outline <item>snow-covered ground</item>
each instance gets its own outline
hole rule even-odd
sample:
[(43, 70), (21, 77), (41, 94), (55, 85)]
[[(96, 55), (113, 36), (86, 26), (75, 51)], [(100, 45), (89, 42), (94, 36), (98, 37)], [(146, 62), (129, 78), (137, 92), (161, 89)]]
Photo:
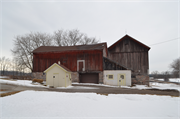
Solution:
[(178, 119), (180, 116), (179, 110), (180, 102), (179, 104), (180, 98), (178, 97), (162, 96), (148, 95), (126, 94), (109, 94), (108, 96), (92, 93), (62, 93), (58, 92), (36, 91), (25, 91), (9, 96), (0, 98), (1, 106), (1, 119), (15, 118), (16, 119), (35, 119), (33, 118), (39, 119), (43, 118), (48, 119), (56, 118), (57, 119), (61, 119), (65, 118), (69, 119), (71, 118), (82, 119), (86, 118), (91, 119), (112, 119), (116, 118), (117, 119), (122, 118), (122, 119), (126, 118), (131, 119), (131, 118), (142, 119), (167, 119), (165, 118), (172, 119)]
[(7, 76), (0, 76), (0, 78), (10, 78)]
[(36, 87), (44, 87), (44, 86), (38, 83), (36, 83), (32, 84), (32, 81), (28, 80), (8, 80), (0, 79), (0, 83), (9, 84), (19, 85), (23, 86)]
[(150, 82), (150, 86), (153, 88), (158, 89), (163, 89), (161, 90), (166, 89), (174, 89), (180, 91), (180, 85), (169, 83), (162, 83)]
[[(170, 81), (168, 82), (180, 82), (180, 78), (172, 78), (168, 80)], [(164, 81), (164, 79), (156, 79), (160, 81)]]

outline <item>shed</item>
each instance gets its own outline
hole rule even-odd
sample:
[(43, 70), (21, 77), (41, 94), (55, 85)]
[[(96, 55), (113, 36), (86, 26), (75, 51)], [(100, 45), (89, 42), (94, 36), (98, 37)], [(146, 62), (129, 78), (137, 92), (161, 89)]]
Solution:
[(119, 86), (131, 86), (131, 70), (104, 70), (104, 84), (108, 85)]
[(71, 71), (67, 68), (64, 66), (60, 64), (54, 63), (54, 64), (49, 67), (49, 68), (44, 71), (46, 74), (46, 85), (52, 86), (55, 87), (66, 87), (71, 85)]

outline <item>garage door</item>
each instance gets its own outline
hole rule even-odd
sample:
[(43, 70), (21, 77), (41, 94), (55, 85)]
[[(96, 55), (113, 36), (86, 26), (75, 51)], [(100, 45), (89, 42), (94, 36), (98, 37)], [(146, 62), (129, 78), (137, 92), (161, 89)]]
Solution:
[(99, 82), (98, 83), (99, 78), (98, 73), (84, 73), (86, 74), (81, 73), (79, 74), (80, 82), (81, 83), (94, 83), (98, 84)]

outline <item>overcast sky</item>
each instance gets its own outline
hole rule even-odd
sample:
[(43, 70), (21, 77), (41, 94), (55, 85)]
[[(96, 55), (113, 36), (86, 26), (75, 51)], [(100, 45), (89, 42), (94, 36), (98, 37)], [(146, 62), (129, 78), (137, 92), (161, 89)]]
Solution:
[(13, 58), (11, 51), (9, 50), (13, 48), (13, 41), (15, 36), (19, 35), (23, 35), (31, 32), (44, 32), (52, 34), (55, 31), (59, 29), (69, 30), (73, 29), (77, 29), (91, 37), (95, 37), (103, 42), (107, 42), (108, 46), (112, 45), (115, 42), (125, 35), (126, 33), (137, 40), (145, 44), (151, 48), (149, 52), (149, 60), (150, 72), (157, 70), (161, 72), (163, 71), (170, 70), (169, 65), (173, 60), (179, 57), (180, 43), (180, 39), (173, 40), (162, 44), (152, 45), (157, 43), (162, 42), (180, 37), (179, 32), (179, 22), (180, 0), (148, 0), (140, 1), (142, 0), (134, 1), (99, 1), (62, 1), (58, 0), (50, 1), (41, 0), (23, 1), (7, 0), (1, 1), (1, 41), (0, 48), (1, 52), (0, 57), (5, 56), (9, 58)]

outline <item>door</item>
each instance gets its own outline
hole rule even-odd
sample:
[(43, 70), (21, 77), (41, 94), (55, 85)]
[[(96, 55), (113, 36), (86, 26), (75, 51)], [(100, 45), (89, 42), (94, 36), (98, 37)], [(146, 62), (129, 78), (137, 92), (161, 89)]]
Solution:
[(55, 87), (59, 87), (59, 73), (54, 73), (53, 76), (53, 86)]
[(118, 74), (118, 86), (126, 86), (126, 75), (124, 74)]
[(83, 62), (79, 62), (79, 71), (83, 71)]
[(83, 83), (93, 83), (98, 84), (99, 82), (98, 83), (99, 77), (98, 73), (80, 73), (79, 76), (80, 81), (78, 82)]

